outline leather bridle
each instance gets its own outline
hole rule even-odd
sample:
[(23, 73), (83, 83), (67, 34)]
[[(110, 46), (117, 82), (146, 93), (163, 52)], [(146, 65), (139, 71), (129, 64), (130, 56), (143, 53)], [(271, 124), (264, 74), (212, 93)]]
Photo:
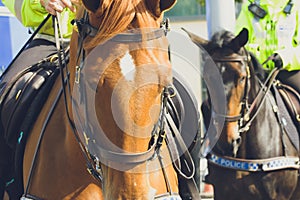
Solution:
[(258, 80), (261, 84), (260, 89), (252, 103), (249, 103), (249, 99), (250, 83), (251, 75), (250, 68), (253, 68), (253, 65), (251, 61), (251, 58), (247, 50), (243, 47), (243, 52), (245, 52), (245, 55), (239, 55), (234, 57), (230, 56), (222, 58), (212, 59), (216, 63), (223, 63), (238, 62), (242, 63), (246, 70), (246, 83), (244, 89), (244, 93), (243, 97), (241, 101), (242, 108), (239, 114), (234, 116), (225, 115), (218, 113), (214, 113), (213, 116), (218, 117), (223, 117), (226, 122), (233, 122), (238, 121), (239, 127), (239, 132), (242, 133), (247, 131), (251, 125), (252, 122), (255, 118), (260, 110), (263, 103), (266, 98), (269, 91), (275, 78), (279, 71), (278, 67), (271, 71), (267, 79), (262, 83)]
[[(167, 193), (158, 195), (154, 199), (181, 199), (178, 194), (173, 192), (164, 167), (163, 159), (160, 154), (160, 148), (165, 140), (174, 166), (174, 167), (178, 174), (186, 179), (193, 179), (195, 172), (195, 166), (188, 149), (167, 110), (167, 102), (170, 102), (171, 95), (177, 95), (172, 93), (172, 86), (165, 86), (161, 96), (161, 109), (160, 116), (152, 132), (152, 136), (149, 142), (149, 146), (147, 151), (138, 153), (121, 153), (102, 148), (98, 151), (102, 161), (102, 159), (114, 162), (118, 162), (126, 160), (126, 163), (121, 162), (124, 164), (137, 165), (158, 158), (164, 177), (167, 189)], [(141, 34), (142, 33), (132, 32), (120, 33), (109, 39), (110, 42), (125, 43), (133, 43), (158, 39), (166, 35), (170, 29), (169, 26), (169, 19), (165, 19), (161, 24), (160, 28)], [(80, 51), (78, 51), (77, 60), (81, 57), (81, 63), (85, 62), (84, 61), (83, 41), (86, 36), (94, 37), (99, 29), (94, 27), (89, 22), (89, 18), (87, 12), (85, 12), (82, 19), (74, 21), (74, 22), (78, 28), (79, 36), (79, 40), (78, 42)], [(102, 180), (101, 169), (99, 158), (93, 157), (94, 163), (94, 167), (90, 169), (92, 175), (95, 175)], [(185, 152), (183, 156), (186, 162), (186, 166), (182, 166), (181, 165), (176, 143), (173, 137), (174, 134), (181, 152)], [(199, 193), (195, 185), (189, 183), (190, 190), (196, 194), (192, 194), (193, 198), (198, 198)], [(79, 74), (82, 67), (81, 65), (77, 74)], [(169, 130), (165, 127), (169, 125)], [(79, 77), (74, 78), (78, 81)], [(183, 167), (185, 170), (180, 169)]]
[[(186, 159), (190, 169), (190, 173), (186, 174), (181, 171), (180, 161), (176, 144), (171, 140), (172, 134), (166, 128), (166, 123), (170, 123), (170, 118), (168, 118), (167, 107), (167, 102), (172, 96), (171, 91), (169, 87), (165, 87), (162, 93), (161, 102), (161, 111), (159, 119), (155, 125), (152, 134), (149, 144), (148, 150), (144, 152), (134, 153), (130, 153), (116, 152), (112, 150), (102, 148), (98, 151), (101, 158), (99, 159), (95, 156), (90, 154), (88, 148), (82, 148), (86, 158), (89, 172), (100, 181), (104, 181), (102, 176), (100, 159), (107, 160), (111, 162), (118, 162), (126, 160), (126, 163), (122, 162), (123, 166), (124, 164), (137, 165), (158, 158), (165, 179), (167, 190), (166, 194), (156, 196), (155, 199), (169, 199), (165, 197), (176, 199), (181, 199), (177, 194), (173, 192), (169, 182), (167, 174), (164, 168), (163, 160), (160, 154), (160, 148), (165, 140), (173, 162), (174, 167), (180, 175), (190, 180), (194, 176), (195, 170), (195, 166), (186, 146), (185, 145), (180, 135), (177, 135), (177, 139), (181, 145), (182, 152), (187, 152), (184, 159)], [(167, 18), (161, 25), (159, 29), (152, 30), (143, 34), (134, 32), (120, 33), (110, 39), (111, 42), (126, 43), (131, 43), (158, 39), (166, 35), (169, 30), (169, 21)], [(77, 62), (81, 57), (81, 65), (76, 68), (77, 76), (82, 69), (85, 57), (85, 53), (83, 49), (83, 42), (87, 36), (92, 37), (96, 36), (98, 29), (90, 25), (87, 12), (85, 12), (82, 19), (73, 21), (76, 25), (78, 29), (79, 37), (78, 43)], [(74, 133), (81, 147), (84, 144), (80, 140), (79, 134), (71, 117), (68, 117)], [(68, 92), (64, 89), (65, 100)], [(80, 77), (76, 76), (74, 80), (79, 81)], [(66, 108), (69, 113), (66, 99), (65, 102)], [(69, 89), (69, 95), (72, 100), (72, 96)], [(69, 84), (67, 78), (67, 85)]]
[[(92, 159), (90, 166), (95, 166), (89, 169), (92, 175), (96, 174), (96, 178), (100, 179), (100, 181), (103, 181), (103, 177), (101, 169), (101, 164), (99, 160), (103, 160), (111, 162), (118, 163), (122, 160), (122, 164), (138, 165), (145, 162), (150, 161), (158, 156), (162, 169), (164, 168), (161, 158), (159, 154), (161, 145), (166, 137), (165, 127), (165, 119), (166, 107), (163, 102), (168, 98), (169, 94), (168, 90), (169, 89), (165, 88), (162, 97), (162, 101), (160, 118), (155, 126), (154, 125), (155, 129), (153, 130), (151, 139), (149, 142), (149, 147), (147, 151), (143, 152), (136, 153), (118, 152), (100, 147), (98, 147), (99, 151), (97, 156), (90, 154), (88, 148), (85, 153), (91, 157)], [(77, 61), (81, 57), (81, 62), (80, 66), (76, 68), (77, 76), (82, 70), (85, 59), (85, 53), (83, 47), (83, 42), (87, 36), (91, 37), (95, 37), (98, 31), (98, 28), (92, 26), (89, 22), (89, 17), (87, 12), (85, 10), (83, 17), (79, 20), (74, 20), (73, 23), (77, 26), (79, 35), (78, 45), (78, 49)], [(161, 28), (145, 34), (144, 36), (140, 33), (120, 33), (108, 40), (111, 41), (121, 43), (126, 43), (139, 42), (145, 40), (151, 40), (158, 39), (164, 36), (167, 32), (165, 28)], [(169, 195), (173, 195), (168, 178), (164, 170), (163, 171)], [(75, 126), (72, 131), (80, 137)], [(76, 76), (75, 80), (78, 82), (80, 77)], [(71, 118), (69, 118), (70, 123), (74, 124)], [(69, 95), (72, 98), (71, 92)], [(125, 159), (126, 163), (123, 163)], [(99, 156), (100, 158), (96, 157)]]
[[(263, 83), (255, 76), (254, 78), (258, 79), (261, 85), (260, 89), (253, 101), (249, 104), (249, 95), (251, 84), (251, 72), (250, 68), (253, 69), (253, 65), (251, 59), (251, 57), (247, 50), (243, 47), (242, 49), (243, 53), (242, 55), (233, 56), (231, 55), (220, 58), (213, 58), (214, 63), (228, 63), (237, 62), (242, 63), (241, 68), (245, 68), (246, 73), (246, 77), (244, 89), (243, 96), (240, 101), (241, 109), (239, 114), (234, 116), (218, 113), (212, 110), (212, 119), (220, 118), (224, 119), (228, 123), (233, 122), (237, 122), (239, 136), (232, 142), (233, 148), (233, 156), (236, 157), (239, 148), (242, 140), (240, 134), (245, 133), (249, 130), (252, 123), (260, 111), (265, 100), (270, 90), (274, 80), (280, 69), (275, 68), (269, 75), (265, 82)], [(220, 148), (218, 144), (215, 147)], [(272, 60), (271, 56), (269, 59)], [(221, 74), (221, 69), (219, 69)]]
[(244, 88), (243, 96), (240, 103), (242, 105), (241, 112), (237, 115), (233, 116), (214, 112), (214, 110), (212, 116), (217, 117), (221, 117), (225, 119), (225, 122), (234, 122), (239, 121), (240, 126), (242, 124), (241, 121), (247, 120), (248, 117), (250, 113), (248, 100), (250, 84), (250, 80), (251, 76), (249, 67), (251, 60), (250, 56), (246, 53), (246, 55), (230, 56), (226, 56), (222, 58), (213, 58), (214, 63), (230, 63), (235, 62), (242, 63), (241, 67), (245, 67), (246, 73), (245, 87)]

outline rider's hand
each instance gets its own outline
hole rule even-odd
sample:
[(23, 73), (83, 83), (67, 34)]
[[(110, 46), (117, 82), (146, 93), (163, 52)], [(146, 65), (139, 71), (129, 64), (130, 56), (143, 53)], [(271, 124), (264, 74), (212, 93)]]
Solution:
[(56, 15), (56, 12), (62, 12), (64, 8), (68, 7), (71, 11), (75, 12), (76, 10), (76, 6), (75, 8), (74, 4), (79, 4), (79, 0), (40, 0), (41, 5), (50, 13), (53, 15)]

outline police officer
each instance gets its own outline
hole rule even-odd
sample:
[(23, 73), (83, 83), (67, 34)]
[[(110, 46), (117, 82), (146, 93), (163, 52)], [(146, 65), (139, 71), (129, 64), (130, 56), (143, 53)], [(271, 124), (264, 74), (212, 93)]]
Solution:
[[(274, 53), (276, 53), (280, 56), (284, 69), (279, 73), (278, 77), (281, 82), (285, 83), (295, 88), (300, 94), (300, 17), (300, 2), (291, 0), (248, 0), (248, 2), (243, 4), (241, 11), (236, 22), (236, 31), (238, 32), (243, 28), (247, 28), (249, 31), (249, 39), (246, 48), (255, 54), (261, 63), (267, 60), (268, 57)], [(268, 62), (264, 67), (270, 70), (275, 67), (273, 62)]]

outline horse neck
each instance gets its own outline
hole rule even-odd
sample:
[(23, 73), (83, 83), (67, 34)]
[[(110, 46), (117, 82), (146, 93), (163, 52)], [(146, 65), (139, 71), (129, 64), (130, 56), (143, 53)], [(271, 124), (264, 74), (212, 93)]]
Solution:
[[(251, 158), (268, 158), (274, 156), (279, 156), (284, 154), (282, 146), (283, 146), (283, 140), (281, 127), (279, 123), (275, 111), (274, 113), (275, 99), (270, 91), (264, 102), (258, 100), (257, 104), (254, 108), (253, 114), (258, 108), (262, 102), (261, 108), (251, 124), (249, 131), (243, 136), (244, 140), (241, 149), (245, 148), (244, 149), (244, 154)], [(259, 92), (261, 88), (261, 84), (258, 79), (253, 72), (252, 76), (251, 85), (249, 95), (249, 102), (251, 105)]]

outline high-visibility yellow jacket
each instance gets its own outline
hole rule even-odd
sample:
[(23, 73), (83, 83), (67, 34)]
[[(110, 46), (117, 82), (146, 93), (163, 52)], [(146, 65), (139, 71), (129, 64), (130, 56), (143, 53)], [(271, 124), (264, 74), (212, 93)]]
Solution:
[[(30, 27), (34, 29), (39, 26), (41, 22), (45, 19), (48, 13), (44, 7), (40, 4), (40, 0), (2, 0), (3, 4), (10, 10), (25, 27)], [(63, 30), (60, 30), (64, 38), (70, 38), (72, 30), (71, 20), (75, 18), (75, 14), (70, 11), (67, 7), (61, 14), (61, 26)], [(54, 31), (53, 27), (52, 20), (48, 20), (48, 21), (42, 28), (39, 35), (43, 38), (53, 40)]]
[[(268, 57), (274, 53), (278, 53), (281, 57), (283, 61), (283, 67), (288, 70), (300, 70), (300, 0), (293, 0), (294, 4), (291, 11), (291, 14), (284, 13), (283, 11), (289, 0), (251, 0), (252, 2), (256, 1), (267, 13), (265, 17), (261, 19), (253, 15), (248, 9), (250, 2), (244, 3), (236, 22), (236, 32), (238, 33), (244, 27), (249, 30), (249, 40), (246, 46), (247, 49), (255, 54), (261, 63), (265, 61)], [(275, 65), (271, 62), (264, 66), (265, 67), (272, 69)]]

